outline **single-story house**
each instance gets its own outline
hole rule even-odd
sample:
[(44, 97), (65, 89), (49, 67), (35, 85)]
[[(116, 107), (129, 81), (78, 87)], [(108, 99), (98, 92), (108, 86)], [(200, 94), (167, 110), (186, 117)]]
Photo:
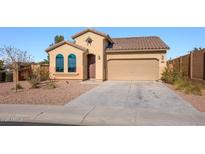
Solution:
[(51, 78), (58, 79), (72, 79), (85, 80), (89, 79), (104, 80), (157, 80), (161, 78), (161, 74), (163, 70), (166, 66), (166, 53), (169, 48), (158, 36), (138, 37), (112, 38), (107, 34), (91, 29), (86, 29), (72, 36), (73, 42), (67, 41), (63, 41), (59, 43), (53, 45), (46, 49), (46, 51), (49, 55), (50, 61), (49, 69)]

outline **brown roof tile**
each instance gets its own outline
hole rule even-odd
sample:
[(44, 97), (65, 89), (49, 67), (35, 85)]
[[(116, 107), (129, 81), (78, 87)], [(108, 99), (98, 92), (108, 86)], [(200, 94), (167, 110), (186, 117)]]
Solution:
[(119, 38), (112, 38), (112, 39), (114, 43), (110, 45), (107, 49), (108, 53), (109, 51), (122, 50), (154, 50), (161, 49), (168, 50), (169, 48), (159, 37), (155, 36), (150, 36), (148, 37), (137, 37)]

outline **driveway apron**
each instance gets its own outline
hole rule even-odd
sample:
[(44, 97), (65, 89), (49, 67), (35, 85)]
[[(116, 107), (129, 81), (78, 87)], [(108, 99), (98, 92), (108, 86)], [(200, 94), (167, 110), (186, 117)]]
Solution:
[[(173, 91), (160, 82), (150, 81), (106, 81), (104, 83), (66, 104), (66, 108), (77, 108), (81, 109), (78, 113), (84, 115), (81, 121), (81, 124), (90, 125), (192, 125), (205, 124), (205, 117), (204, 113), (199, 112), (194, 108), (187, 102), (180, 97)], [(81, 112), (83, 108), (88, 109), (83, 113)]]

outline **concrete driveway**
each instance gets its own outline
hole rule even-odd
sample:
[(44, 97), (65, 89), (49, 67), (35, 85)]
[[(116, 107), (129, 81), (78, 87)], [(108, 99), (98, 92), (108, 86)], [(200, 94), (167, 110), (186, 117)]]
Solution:
[(180, 97), (173, 91), (166, 87), (163, 83), (157, 82), (125, 81), (107, 81), (95, 88), (84, 94), (72, 101), (65, 105), (71, 110), (73, 109), (76, 112), (71, 112), (77, 115), (81, 115), (80, 124), (85, 125), (205, 125), (205, 113), (199, 112), (194, 108), (187, 102)]

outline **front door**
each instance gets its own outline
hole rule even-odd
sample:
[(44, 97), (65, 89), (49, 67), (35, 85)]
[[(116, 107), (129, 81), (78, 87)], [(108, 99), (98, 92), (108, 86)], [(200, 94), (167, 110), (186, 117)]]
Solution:
[(88, 78), (90, 79), (91, 78), (95, 78), (95, 63), (96, 59), (95, 61), (95, 55), (91, 54), (89, 54), (87, 58), (88, 58)]

